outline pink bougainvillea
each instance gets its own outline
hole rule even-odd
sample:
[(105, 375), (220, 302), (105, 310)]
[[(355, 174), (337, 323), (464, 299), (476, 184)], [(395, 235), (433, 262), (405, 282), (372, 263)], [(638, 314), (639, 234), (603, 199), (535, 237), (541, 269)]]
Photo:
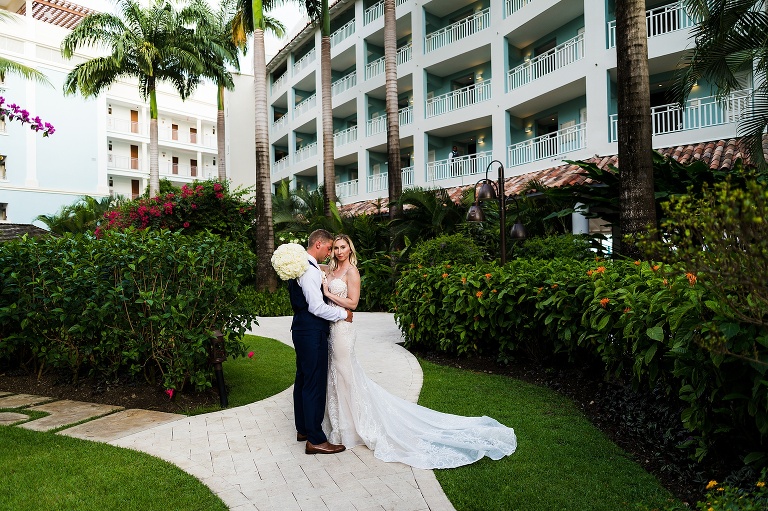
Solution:
[(0, 116), (12, 121), (16, 120), (21, 122), (22, 124), (29, 123), (32, 130), (38, 132), (42, 131), (43, 136), (46, 137), (53, 134), (55, 130), (54, 126), (47, 122), (43, 122), (39, 116), (31, 117), (28, 111), (13, 103), (6, 105), (4, 97), (0, 96)]

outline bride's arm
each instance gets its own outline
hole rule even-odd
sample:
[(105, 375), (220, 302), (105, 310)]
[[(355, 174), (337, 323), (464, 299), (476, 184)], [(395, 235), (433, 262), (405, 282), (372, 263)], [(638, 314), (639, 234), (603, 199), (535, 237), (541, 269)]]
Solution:
[(342, 298), (328, 291), (327, 283), (323, 285), (323, 292), (325, 296), (338, 305), (351, 310), (355, 310), (358, 304), (360, 295), (360, 277), (359, 272), (356, 267), (351, 267), (346, 275), (347, 279), (347, 298)]

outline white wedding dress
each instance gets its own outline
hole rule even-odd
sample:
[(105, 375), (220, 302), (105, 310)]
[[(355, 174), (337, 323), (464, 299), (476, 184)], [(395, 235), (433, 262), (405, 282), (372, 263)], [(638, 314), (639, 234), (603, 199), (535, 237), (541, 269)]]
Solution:
[[(367, 377), (355, 355), (355, 328), (353, 323), (339, 321), (331, 325), (329, 344), (329, 362), (327, 407), (323, 428), (331, 443), (342, 444), (349, 448), (363, 444), (372, 450), (377, 458), (387, 462), (400, 462), (420, 469), (452, 468), (472, 463), (486, 456), (495, 460), (515, 452), (517, 444), (514, 430), (489, 417), (464, 417), (438, 412), (407, 401), (389, 393)], [(339, 277), (329, 282), (329, 292), (342, 297), (347, 297), (347, 283)]]

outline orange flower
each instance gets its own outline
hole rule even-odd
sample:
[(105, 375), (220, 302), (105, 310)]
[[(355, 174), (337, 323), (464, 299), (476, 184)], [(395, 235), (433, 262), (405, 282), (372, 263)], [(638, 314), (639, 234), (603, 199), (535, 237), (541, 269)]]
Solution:
[(461, 280), (462, 284), (465, 284), (467, 280), (466, 277), (462, 277)]
[(598, 256), (596, 256), (595, 259), (596, 262), (599, 262), (600, 261), (600, 257)]
[(415, 324), (413, 323), (410, 324), (410, 329), (415, 329)]
[(668, 285), (668, 281), (667, 279), (663, 279), (663, 285), (666, 285), (664, 286)]
[(590, 276), (592, 276), (594, 272), (594, 271), (590, 269), (590, 270), (587, 271), (587, 275)]
[(559, 285), (558, 284), (554, 284), (550, 287), (553, 289), (559, 288), (558, 287)]
[(606, 308), (607, 304), (611, 301), (610, 300), (609, 298), (604, 298), (600, 300), (600, 305), (604, 308)]
[(486, 273), (485, 275), (486, 279), (490, 279), (492, 276), (492, 274), (490, 273)]
[(641, 263), (641, 261), (639, 260), (637, 260), (633, 263), (637, 266), (639, 266)]
[(596, 271), (598, 273), (604, 273), (606, 269), (604, 266), (599, 266)]
[(429, 276), (427, 274), (423, 274), (423, 277), (426, 278)]
[(450, 264), (446, 264), (445, 266), (448, 270), (449, 268), (450, 270), (451, 266)]
[(442, 278), (447, 278), (448, 274), (447, 273), (443, 273), (442, 276)]
[(660, 267), (660, 265), (653, 265), (652, 268), (653, 271), (657, 271)]
[(626, 314), (630, 312), (631, 311), (630, 307), (626, 307), (623, 312)]
[(477, 299), (478, 298), (482, 298), (483, 294), (483, 292), (482, 291), (478, 291), (476, 294)]
[(537, 294), (541, 293), (541, 292), (543, 289), (543, 287), (538, 287), (537, 290)]
[(474, 316), (474, 321), (477, 322), (479, 321), (479, 316)]
[(691, 286), (693, 286), (696, 284), (697, 280), (697, 278), (695, 274), (689, 272), (685, 274)]
[(494, 288), (491, 292), (495, 294), (499, 292), (495, 289)]
[(422, 265), (420, 264), (416, 267), (419, 269), (423, 268), (422, 267)]

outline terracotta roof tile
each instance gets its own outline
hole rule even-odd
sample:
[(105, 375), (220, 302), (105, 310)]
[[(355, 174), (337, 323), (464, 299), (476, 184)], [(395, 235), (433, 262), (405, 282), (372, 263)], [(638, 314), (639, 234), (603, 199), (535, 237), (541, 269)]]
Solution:
[(26, 234), (35, 237), (52, 234), (48, 231), (30, 224), (24, 224), (4, 223), (0, 222), (0, 242), (10, 241)]

